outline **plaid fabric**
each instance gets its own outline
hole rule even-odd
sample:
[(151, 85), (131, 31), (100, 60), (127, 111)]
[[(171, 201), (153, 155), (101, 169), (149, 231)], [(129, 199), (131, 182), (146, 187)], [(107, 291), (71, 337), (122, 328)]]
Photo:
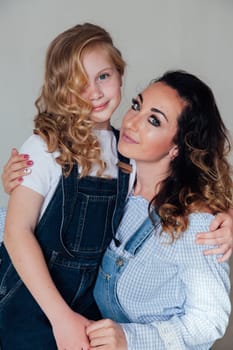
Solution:
[[(194, 243), (197, 232), (207, 231), (214, 216), (206, 213), (192, 213), (189, 218), (189, 226), (180, 239), (171, 244), (167, 244), (167, 234), (159, 234), (160, 227), (157, 232), (144, 242), (135, 257), (130, 256), (128, 265), (118, 277), (117, 290), (118, 301), (131, 323), (122, 324), (127, 338), (128, 350), (152, 350), (156, 349), (163, 350), (181, 350), (186, 349), (205, 350), (209, 349), (215, 340), (223, 336), (227, 326), (230, 310), (229, 293), (230, 289), (229, 276), (229, 263), (218, 263), (215, 256), (204, 256), (202, 251), (207, 248)], [(126, 242), (137, 229), (140, 224), (141, 218), (146, 216), (147, 204), (143, 198), (137, 197), (128, 200), (126, 211), (118, 230), (117, 237), (122, 243), (118, 248), (112, 243), (111, 248), (119, 253), (123, 257), (128, 257), (130, 253), (124, 250)]]

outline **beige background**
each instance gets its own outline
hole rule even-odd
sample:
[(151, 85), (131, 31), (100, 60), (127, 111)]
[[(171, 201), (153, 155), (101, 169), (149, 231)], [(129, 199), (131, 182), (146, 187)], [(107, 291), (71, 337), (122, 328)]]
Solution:
[[(42, 80), (45, 51), (50, 41), (60, 32), (75, 24), (90, 21), (102, 25), (111, 32), (116, 44), (121, 50), (128, 64), (127, 71), (125, 76), (124, 95), (121, 106), (114, 118), (114, 124), (119, 127), (121, 116), (129, 105), (131, 97), (148, 83), (151, 78), (161, 74), (168, 69), (182, 68), (198, 75), (211, 85), (216, 96), (219, 107), (228, 128), (233, 131), (232, 105), (233, 89), (233, 0), (113, 0), (39, 0), (0, 0), (0, 95), (1, 107), (0, 152), (0, 170), (7, 159), (12, 146), (19, 147), (30, 134), (33, 126), (32, 120), (35, 113), (34, 101), (38, 94)], [(225, 337), (215, 345), (214, 350), (232, 350), (233, 319), (232, 319)], [(8, 198), (0, 187), (0, 206), (5, 206)]]

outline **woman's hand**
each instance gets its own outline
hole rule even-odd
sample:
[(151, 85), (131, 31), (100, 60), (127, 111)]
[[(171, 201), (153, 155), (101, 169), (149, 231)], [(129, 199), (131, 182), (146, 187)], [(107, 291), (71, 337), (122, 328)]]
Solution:
[(3, 169), (3, 172), (1, 176), (2, 182), (4, 189), (5, 192), (9, 194), (23, 181), (23, 176), (24, 176), (30, 173), (31, 171), (30, 167), (33, 165), (33, 161), (29, 160), (29, 155), (25, 154), (19, 154), (17, 150), (14, 147), (11, 152), (11, 156), (6, 164)]
[(87, 334), (89, 338), (90, 342), (90, 350), (98, 349), (99, 350), (127, 350), (127, 343), (124, 331), (120, 325), (116, 323), (109, 319), (106, 319), (91, 323), (91, 325), (87, 327)]
[(219, 263), (225, 261), (229, 259), (232, 253), (233, 245), (233, 211), (232, 209), (227, 213), (219, 213), (215, 218), (212, 223), (210, 227), (210, 232), (202, 232), (197, 235), (196, 243), (203, 245), (217, 245), (219, 247), (204, 251), (204, 255), (222, 255), (218, 259)]

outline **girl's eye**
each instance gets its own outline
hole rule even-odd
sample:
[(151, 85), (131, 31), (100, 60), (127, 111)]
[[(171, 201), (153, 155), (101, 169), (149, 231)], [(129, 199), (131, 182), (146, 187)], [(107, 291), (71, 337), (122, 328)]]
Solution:
[(135, 99), (132, 99), (132, 101), (131, 108), (135, 111), (140, 111), (140, 106), (139, 102)]
[(100, 80), (104, 80), (108, 78), (110, 75), (109, 73), (104, 73), (100, 74), (98, 79)]
[(149, 123), (152, 124), (152, 125), (157, 127), (161, 125), (159, 124), (161, 124), (159, 119), (154, 115), (151, 115), (148, 119)]

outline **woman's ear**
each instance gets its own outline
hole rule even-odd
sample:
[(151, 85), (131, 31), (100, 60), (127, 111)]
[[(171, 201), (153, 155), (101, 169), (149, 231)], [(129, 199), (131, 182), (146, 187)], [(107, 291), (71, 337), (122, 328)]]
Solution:
[(178, 146), (176, 145), (174, 145), (169, 152), (169, 156), (171, 160), (174, 160), (178, 155)]

